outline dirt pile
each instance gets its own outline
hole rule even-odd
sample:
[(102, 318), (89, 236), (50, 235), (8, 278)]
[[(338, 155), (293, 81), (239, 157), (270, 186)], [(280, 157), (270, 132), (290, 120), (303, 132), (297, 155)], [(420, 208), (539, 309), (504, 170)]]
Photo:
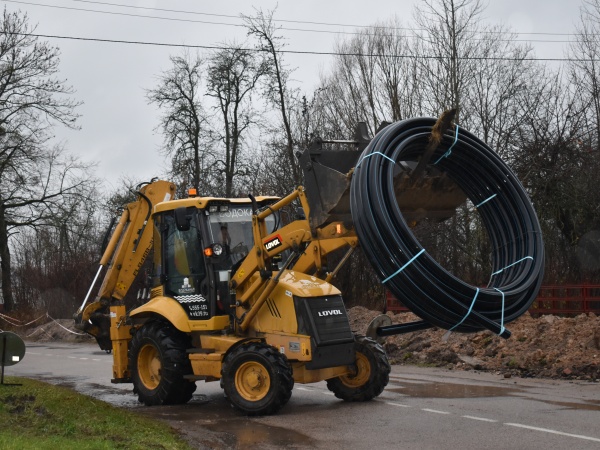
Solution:
[(50, 321), (34, 328), (30, 329), (25, 332), (18, 332), (21, 336), (23, 338), (29, 341), (44, 342), (51, 342), (55, 341), (62, 342), (95, 342), (94, 338), (80, 330), (74, 329), (74, 320), (70, 319), (51, 319)]
[[(460, 370), (478, 370), (493, 371), (525, 377), (535, 377), (581, 379), (596, 381), (600, 378), (600, 318), (594, 314), (580, 315), (574, 318), (564, 318), (551, 315), (534, 318), (527, 313), (506, 326), (512, 332), (512, 336), (506, 340), (487, 331), (470, 334), (451, 333), (449, 337), (445, 339), (446, 330), (434, 329), (387, 337), (384, 346), (391, 364), (418, 364), (440, 366)], [(364, 334), (371, 320), (381, 313), (361, 307), (354, 307), (348, 311), (352, 327), (355, 332)], [(393, 324), (403, 323), (420, 319), (412, 313), (388, 314)]]

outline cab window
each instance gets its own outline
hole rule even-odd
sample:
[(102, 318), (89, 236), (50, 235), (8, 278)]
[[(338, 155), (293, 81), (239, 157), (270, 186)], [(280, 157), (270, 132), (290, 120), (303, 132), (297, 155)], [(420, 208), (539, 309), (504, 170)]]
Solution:
[[(209, 232), (212, 243), (222, 243), (228, 256), (228, 264), (229, 268), (245, 258), (254, 244), (252, 230), (252, 209), (250, 205), (237, 206), (235, 205), (229, 205), (228, 211), (218, 211), (209, 214)], [(274, 218), (270, 216), (266, 220), (268, 230), (271, 231), (275, 222)]]
[(163, 229), (163, 245), (164, 273), (166, 277), (166, 287), (169, 292), (176, 295), (183, 295), (198, 294), (200, 290), (200, 284), (206, 273), (196, 220), (191, 220), (189, 229), (182, 231), (177, 228), (174, 216), (165, 214)]

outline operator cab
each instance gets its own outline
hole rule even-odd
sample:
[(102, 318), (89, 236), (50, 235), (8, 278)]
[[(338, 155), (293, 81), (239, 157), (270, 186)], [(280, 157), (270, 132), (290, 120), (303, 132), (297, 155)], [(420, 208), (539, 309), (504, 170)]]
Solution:
[[(191, 320), (207, 320), (216, 315), (225, 315), (233, 312), (231, 306), (234, 302), (235, 292), (230, 292), (229, 283), (231, 276), (254, 246), (252, 223), (252, 206), (248, 200), (238, 199), (195, 199), (170, 201), (170, 208), (154, 213), (155, 242), (162, 245), (155, 245), (154, 264), (154, 287), (163, 286), (164, 294), (177, 300), (182, 306)], [(272, 233), (277, 227), (279, 221), (274, 214), (266, 219), (267, 231)], [(259, 206), (265, 206), (277, 198), (266, 198), (259, 201)]]

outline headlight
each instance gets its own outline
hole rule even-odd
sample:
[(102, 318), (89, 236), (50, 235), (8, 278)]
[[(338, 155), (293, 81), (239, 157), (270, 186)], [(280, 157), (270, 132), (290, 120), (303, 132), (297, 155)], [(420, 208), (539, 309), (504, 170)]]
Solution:
[(214, 244), (212, 248), (213, 248), (213, 252), (215, 256), (219, 256), (223, 254), (224, 249), (222, 245), (217, 243), (218, 244)]

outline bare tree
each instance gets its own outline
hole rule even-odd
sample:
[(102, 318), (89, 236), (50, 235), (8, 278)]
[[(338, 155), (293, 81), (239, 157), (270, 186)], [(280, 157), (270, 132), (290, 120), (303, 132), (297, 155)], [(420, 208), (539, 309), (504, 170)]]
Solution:
[(586, 248), (585, 238), (589, 233), (596, 234), (600, 228), (600, 193), (596, 186), (597, 174), (600, 169), (600, 161), (594, 139), (594, 127), (590, 128), (590, 108), (581, 105), (581, 90), (579, 84), (571, 85), (574, 81), (569, 73), (558, 72), (552, 77), (540, 78), (541, 84), (537, 94), (523, 99), (530, 103), (525, 106), (529, 114), (525, 115), (517, 136), (520, 142), (519, 157), (513, 159), (512, 164), (520, 179), (531, 194), (543, 228), (547, 257), (547, 278), (553, 282), (569, 282), (592, 281), (600, 275), (598, 264), (588, 265), (577, 257), (582, 244)]
[(252, 94), (260, 78), (267, 71), (265, 62), (258, 59), (253, 52), (236, 45), (232, 44), (213, 54), (208, 61), (207, 88), (207, 95), (214, 98), (218, 104), (214, 107), (221, 113), (222, 125), (217, 133), (224, 150), (223, 158), (218, 158), (219, 163), (223, 167), (225, 196), (231, 198), (234, 188), (234, 178), (239, 175), (244, 175), (249, 171), (240, 162), (244, 134), (255, 121), (256, 112), (252, 105)]
[(331, 133), (339, 136), (351, 136), (357, 122), (366, 122), (372, 136), (383, 121), (395, 121), (422, 114), (423, 85), (409, 40), (399, 20), (395, 19), (387, 22), (379, 23), (366, 30), (359, 31), (357, 35), (348, 41), (341, 41), (336, 44), (336, 57), (330, 73), (321, 77), (320, 91), (317, 100), (332, 129)]
[(580, 22), (577, 28), (576, 41), (570, 45), (570, 58), (569, 67), (572, 85), (577, 87), (576, 91), (582, 111), (586, 111), (588, 134), (586, 140), (592, 145), (600, 149), (600, 15), (600, 0), (585, 0), (581, 8), (580, 17)]
[(265, 77), (266, 97), (271, 104), (277, 108), (283, 131), (283, 156), (289, 171), (292, 187), (298, 185), (301, 181), (301, 174), (294, 153), (294, 140), (291, 122), (291, 105), (295, 103), (293, 97), (294, 93), (290, 86), (290, 79), (291, 71), (283, 62), (282, 50), (283, 46), (282, 39), (278, 34), (278, 29), (273, 20), (274, 11), (264, 12), (260, 9), (255, 11), (255, 16), (242, 16), (245, 20), (249, 35), (257, 39), (258, 49), (265, 54), (267, 71)]
[(456, 108), (458, 112), (456, 119), (458, 123), (461, 112), (462, 97), (477, 64), (473, 57), (476, 56), (481, 15), (483, 8), (480, 0), (423, 0), (423, 6), (415, 8), (415, 18), (420, 29), (415, 42), (424, 80), (427, 84), (428, 100), (430, 111), (433, 116), (448, 108)]
[(74, 128), (77, 117), (73, 110), (78, 104), (69, 98), (72, 88), (56, 77), (59, 65), (59, 50), (33, 36), (35, 28), (29, 25), (27, 16), (18, 12), (10, 13), (5, 10), (0, 22), (0, 180), (0, 269), (2, 273), (2, 294), (6, 310), (14, 308), (10, 239), (24, 227), (39, 227), (47, 225), (68, 196), (76, 196), (86, 192), (88, 182), (83, 179), (81, 169), (86, 168), (78, 161), (66, 156), (60, 148), (48, 149), (49, 131), (56, 123)]
[(516, 133), (525, 117), (533, 112), (526, 109), (532, 103), (528, 98), (537, 95), (549, 76), (545, 68), (535, 61), (531, 61), (532, 50), (530, 45), (518, 45), (513, 41), (517, 36), (500, 26), (489, 27), (483, 26), (474, 55), (478, 64), (473, 68), (469, 82), (465, 85), (462, 103), (463, 117), (462, 125), (475, 132), (490, 146), (506, 157), (516, 156), (510, 149), (518, 142)]
[(147, 90), (146, 94), (149, 102), (156, 105), (160, 109), (162, 114), (158, 128), (164, 138), (164, 154), (171, 157), (171, 176), (177, 181), (180, 188), (194, 187), (201, 192), (211, 192), (214, 186), (209, 175), (214, 168), (215, 160), (211, 152), (211, 146), (208, 137), (208, 128), (202, 99), (203, 91), (202, 78), (205, 67), (205, 61), (198, 55), (193, 56), (186, 52), (182, 56), (170, 56), (172, 67), (161, 75), (155, 88)]
[[(13, 285), (15, 304), (19, 306), (19, 310), (40, 311), (48, 312), (53, 318), (70, 318), (85, 294), (97, 265), (103, 232), (101, 223), (102, 219), (98, 214), (100, 203), (83, 196), (70, 196), (65, 198), (44, 226), (22, 229), (13, 239), (11, 245), (14, 254)], [(101, 195), (95, 195), (94, 200), (98, 199)]]

